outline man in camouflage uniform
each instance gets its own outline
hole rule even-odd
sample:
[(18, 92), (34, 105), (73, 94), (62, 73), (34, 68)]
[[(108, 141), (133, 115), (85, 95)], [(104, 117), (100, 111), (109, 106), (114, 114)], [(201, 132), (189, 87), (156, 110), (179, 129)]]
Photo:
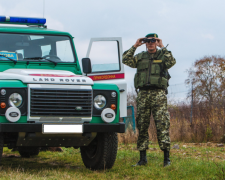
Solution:
[[(139, 89), (137, 100), (137, 127), (139, 131), (139, 135), (137, 143), (137, 147), (140, 152), (140, 161), (135, 165), (145, 165), (147, 162), (146, 153), (146, 149), (148, 149), (149, 139), (148, 130), (150, 123), (150, 117), (152, 112), (155, 123), (157, 130), (157, 136), (160, 149), (164, 152), (164, 166), (170, 165), (169, 153), (170, 149), (170, 139), (169, 134), (170, 118), (169, 113), (167, 109), (167, 98), (166, 93), (170, 76), (167, 70), (172, 67), (176, 62), (171, 53), (164, 46), (161, 39), (159, 39), (157, 34), (151, 33), (145, 36), (147, 37), (138, 39), (136, 43), (128, 50), (124, 52), (123, 57), (123, 63), (133, 68), (137, 68), (137, 72), (135, 75), (134, 84), (136, 89)], [(144, 51), (134, 56), (135, 50), (143, 44), (146, 44), (147, 51)], [(150, 38), (149, 42), (144, 42), (142, 41)], [(157, 49), (157, 45), (160, 49)]]

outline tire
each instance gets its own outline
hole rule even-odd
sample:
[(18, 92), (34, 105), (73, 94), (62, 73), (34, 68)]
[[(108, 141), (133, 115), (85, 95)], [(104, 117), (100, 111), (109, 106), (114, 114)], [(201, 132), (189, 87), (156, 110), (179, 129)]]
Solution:
[(0, 164), (1, 162), (3, 152), (4, 140), (3, 133), (0, 133)]
[(111, 169), (115, 162), (117, 154), (118, 142), (118, 140), (117, 133), (98, 133), (95, 139), (87, 146), (80, 147), (82, 160), (87, 169), (88, 168), (92, 170), (96, 170)]
[(18, 147), (18, 150), (21, 156), (22, 157), (29, 158), (31, 156), (35, 156), (39, 154), (40, 148), (38, 147)]
[(115, 142), (114, 143), (110, 143), (109, 146), (110, 146), (109, 149), (110, 155), (107, 157), (109, 158), (107, 162), (109, 162), (106, 164), (106, 168), (108, 169), (111, 169), (113, 166), (115, 162), (117, 154), (118, 144), (118, 138), (117, 133), (112, 133), (114, 134), (110, 133), (112, 134), (108, 136), (110, 137), (108, 137), (111, 142)]

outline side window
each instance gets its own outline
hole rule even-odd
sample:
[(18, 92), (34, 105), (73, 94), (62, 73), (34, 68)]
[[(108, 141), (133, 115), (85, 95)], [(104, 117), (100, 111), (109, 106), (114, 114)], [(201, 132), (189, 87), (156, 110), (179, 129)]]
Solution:
[(14, 51), (17, 53), (18, 60), (23, 60), (24, 56), (24, 50), (22, 49)]
[(90, 56), (92, 67), (92, 72), (100, 72), (115, 71), (119, 71), (120, 69), (118, 45), (117, 41), (95, 41), (97, 42), (93, 42), (90, 54)]
[(51, 47), (51, 45), (43, 45), (45, 46), (41, 46), (42, 54), (42, 56), (50, 55)]
[(72, 50), (71, 45), (69, 40), (64, 40), (62, 41), (57, 41), (56, 44), (56, 48), (57, 56), (62, 60), (60, 61), (69, 62), (74, 62), (74, 59)]

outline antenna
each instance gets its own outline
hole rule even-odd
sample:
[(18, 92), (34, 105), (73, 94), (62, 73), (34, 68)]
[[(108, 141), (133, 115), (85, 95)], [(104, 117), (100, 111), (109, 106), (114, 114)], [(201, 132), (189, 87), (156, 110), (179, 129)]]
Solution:
[(45, 0), (43, 0), (43, 17), (44, 19), (45, 7)]

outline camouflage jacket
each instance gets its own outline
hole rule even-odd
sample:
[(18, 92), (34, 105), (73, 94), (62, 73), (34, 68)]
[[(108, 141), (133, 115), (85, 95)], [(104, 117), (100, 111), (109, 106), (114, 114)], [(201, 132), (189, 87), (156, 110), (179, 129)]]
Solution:
[[(134, 56), (134, 54), (136, 49), (133, 45), (131, 48), (123, 53), (122, 61), (123, 63), (124, 64), (128, 66), (133, 68), (137, 68), (137, 64), (138, 58), (137, 59), (138, 54)], [(164, 50), (159, 49), (156, 53), (155, 52), (153, 58), (156, 59), (157, 59), (157, 58), (161, 52), (162, 51), (164, 51), (165, 60), (164, 63), (164, 67), (167, 69), (171, 68), (174, 64), (175, 66), (176, 61), (171, 52), (172, 51), (169, 51), (165, 48), (162, 49)], [(143, 53), (142, 51), (141, 53)]]

